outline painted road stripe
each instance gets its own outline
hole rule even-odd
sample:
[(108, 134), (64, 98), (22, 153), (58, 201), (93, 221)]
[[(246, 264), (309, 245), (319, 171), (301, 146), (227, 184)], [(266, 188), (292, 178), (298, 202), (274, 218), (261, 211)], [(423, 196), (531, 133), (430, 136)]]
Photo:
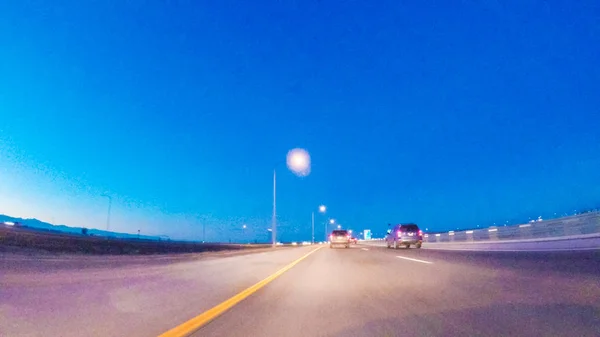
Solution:
[(370, 250), (367, 248), (361, 248), (362, 250), (366, 251)]
[(278, 271), (252, 286), (246, 289), (203, 313), (162, 334), (158, 337), (181, 337), (188, 336), (196, 331), (220, 315), (257, 291), (278, 277), (315, 252), (323, 247), (323, 245), (309, 252), (303, 256), (284, 267)]
[(428, 264), (432, 264), (432, 262), (416, 259), (400, 256), (395, 256), (398, 258), (412, 261), (417, 262)]

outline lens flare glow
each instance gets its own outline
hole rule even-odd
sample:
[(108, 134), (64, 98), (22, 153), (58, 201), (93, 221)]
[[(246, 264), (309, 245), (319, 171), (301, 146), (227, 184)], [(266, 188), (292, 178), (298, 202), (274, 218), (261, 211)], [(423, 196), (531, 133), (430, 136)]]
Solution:
[(305, 150), (300, 148), (296, 148), (289, 151), (287, 155), (287, 167), (295, 174), (302, 177), (308, 176), (310, 173), (311, 165), (311, 161), (309, 153)]

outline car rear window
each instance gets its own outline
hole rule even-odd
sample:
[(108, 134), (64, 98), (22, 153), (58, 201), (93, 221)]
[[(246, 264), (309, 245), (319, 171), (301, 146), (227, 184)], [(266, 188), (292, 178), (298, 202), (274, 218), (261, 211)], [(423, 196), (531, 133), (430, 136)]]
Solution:
[(417, 225), (401, 225), (401, 229), (403, 230), (414, 231), (418, 231), (419, 229)]
[(333, 235), (338, 236), (343, 235), (347, 235), (348, 232), (345, 230), (336, 230), (332, 232)]

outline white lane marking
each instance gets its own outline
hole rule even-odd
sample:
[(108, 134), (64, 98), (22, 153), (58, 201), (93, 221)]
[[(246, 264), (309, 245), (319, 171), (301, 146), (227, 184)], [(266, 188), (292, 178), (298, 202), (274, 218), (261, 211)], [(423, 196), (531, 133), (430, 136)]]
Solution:
[(370, 250), (367, 248), (361, 248), (362, 250), (366, 251)]
[(432, 264), (432, 262), (416, 259), (400, 256), (395, 256), (398, 258), (412, 261), (417, 262), (428, 264)]

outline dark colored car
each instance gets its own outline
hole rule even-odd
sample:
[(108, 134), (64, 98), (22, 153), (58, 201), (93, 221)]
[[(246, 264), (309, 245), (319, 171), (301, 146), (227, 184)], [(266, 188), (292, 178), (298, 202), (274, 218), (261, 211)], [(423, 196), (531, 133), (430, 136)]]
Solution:
[(346, 248), (349, 248), (350, 242), (350, 235), (347, 230), (334, 230), (330, 236), (329, 240), (330, 242), (330, 248), (333, 248), (334, 245), (342, 245)]
[(416, 224), (397, 224), (393, 229), (389, 230), (386, 236), (386, 245), (388, 249), (392, 247), (396, 249), (400, 246), (403, 246), (409, 249), (411, 245), (415, 245), (416, 248), (421, 248), (423, 240), (423, 233)]

